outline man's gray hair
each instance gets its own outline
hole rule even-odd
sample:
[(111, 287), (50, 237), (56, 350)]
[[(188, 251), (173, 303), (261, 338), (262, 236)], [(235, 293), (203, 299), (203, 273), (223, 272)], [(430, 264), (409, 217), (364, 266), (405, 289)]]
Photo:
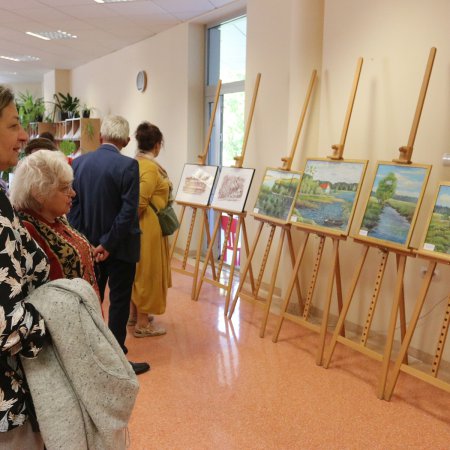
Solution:
[(14, 100), (14, 95), (11, 89), (10, 89), (3, 85), (0, 85), (0, 118), (2, 114), (4, 109), (10, 105)]
[(38, 197), (43, 198), (47, 197), (54, 193), (62, 185), (73, 182), (73, 171), (64, 154), (59, 151), (43, 150), (39, 150), (20, 160), (15, 171), (10, 194), (10, 201), (17, 210), (29, 209), (39, 212), (40, 208), (40, 204)]
[(101, 125), (100, 133), (103, 139), (105, 140), (122, 141), (126, 143), (130, 135), (130, 130), (128, 121), (124, 118), (120, 116), (115, 116), (111, 115), (104, 118)]

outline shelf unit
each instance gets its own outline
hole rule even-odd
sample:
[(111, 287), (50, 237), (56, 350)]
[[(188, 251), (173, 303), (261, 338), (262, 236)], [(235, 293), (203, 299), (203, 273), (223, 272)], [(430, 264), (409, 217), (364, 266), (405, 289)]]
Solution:
[(56, 128), (57, 128), (55, 123), (47, 122), (30, 122), (27, 130), (29, 137), (30, 140), (38, 137), (44, 132), (51, 132), (54, 136), (56, 132)]
[(75, 142), (77, 146), (77, 149), (80, 149), (82, 153), (90, 152), (98, 148), (100, 144), (100, 119), (96, 118), (75, 118), (71, 119), (68, 119), (64, 121), (56, 123), (55, 137), (57, 141), (62, 141), (67, 140)]

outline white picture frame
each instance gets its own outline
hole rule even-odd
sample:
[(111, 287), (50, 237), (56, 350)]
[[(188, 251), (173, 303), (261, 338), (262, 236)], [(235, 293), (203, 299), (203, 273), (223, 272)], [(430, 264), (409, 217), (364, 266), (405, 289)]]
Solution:
[(211, 203), (212, 208), (230, 212), (240, 213), (244, 211), (245, 205), (251, 185), (255, 170), (255, 169), (250, 168), (222, 167), (220, 173)]
[(184, 167), (175, 198), (175, 202), (193, 205), (204, 206), (208, 206), (218, 171), (218, 166), (214, 166), (195, 164), (190, 164), (186, 163)]

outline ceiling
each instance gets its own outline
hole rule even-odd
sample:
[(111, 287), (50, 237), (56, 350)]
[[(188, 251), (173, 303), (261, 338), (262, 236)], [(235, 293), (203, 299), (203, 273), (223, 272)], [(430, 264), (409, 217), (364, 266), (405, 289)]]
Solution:
[[(43, 74), (55, 69), (71, 69), (145, 39), (183, 22), (197, 18), (216, 9), (235, 2), (235, 0), (136, 0), (101, 4), (91, 0), (0, 0), (0, 56), (14, 57), (19, 56), (32, 56), (41, 58), (37, 61), (17, 62), (0, 58), (0, 83), (30, 83), (41, 82)], [(25, 34), (29, 32), (57, 31), (59, 30), (75, 35), (78, 39), (64, 39), (47, 41)]]

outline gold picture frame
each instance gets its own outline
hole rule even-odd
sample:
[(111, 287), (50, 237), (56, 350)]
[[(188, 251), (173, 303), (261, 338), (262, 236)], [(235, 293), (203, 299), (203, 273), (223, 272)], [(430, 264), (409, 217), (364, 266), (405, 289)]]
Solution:
[(295, 198), (289, 219), (292, 226), (329, 235), (342, 236), (347, 236), (349, 232), (367, 167), (368, 160), (347, 159), (337, 160), (326, 158), (307, 158), (297, 194)]
[(357, 240), (371, 242), (380, 246), (400, 250), (408, 250), (417, 217), (430, 174), (431, 165), (419, 164), (402, 164), (394, 162), (378, 161), (371, 185), (371, 190), (364, 207), (364, 212), (359, 225), (357, 234), (351, 236)]
[(423, 255), (439, 259), (450, 263), (450, 181), (445, 182), (440, 182), (436, 190), (431, 208), (427, 220), (427, 224), (422, 237), (417, 253)]

